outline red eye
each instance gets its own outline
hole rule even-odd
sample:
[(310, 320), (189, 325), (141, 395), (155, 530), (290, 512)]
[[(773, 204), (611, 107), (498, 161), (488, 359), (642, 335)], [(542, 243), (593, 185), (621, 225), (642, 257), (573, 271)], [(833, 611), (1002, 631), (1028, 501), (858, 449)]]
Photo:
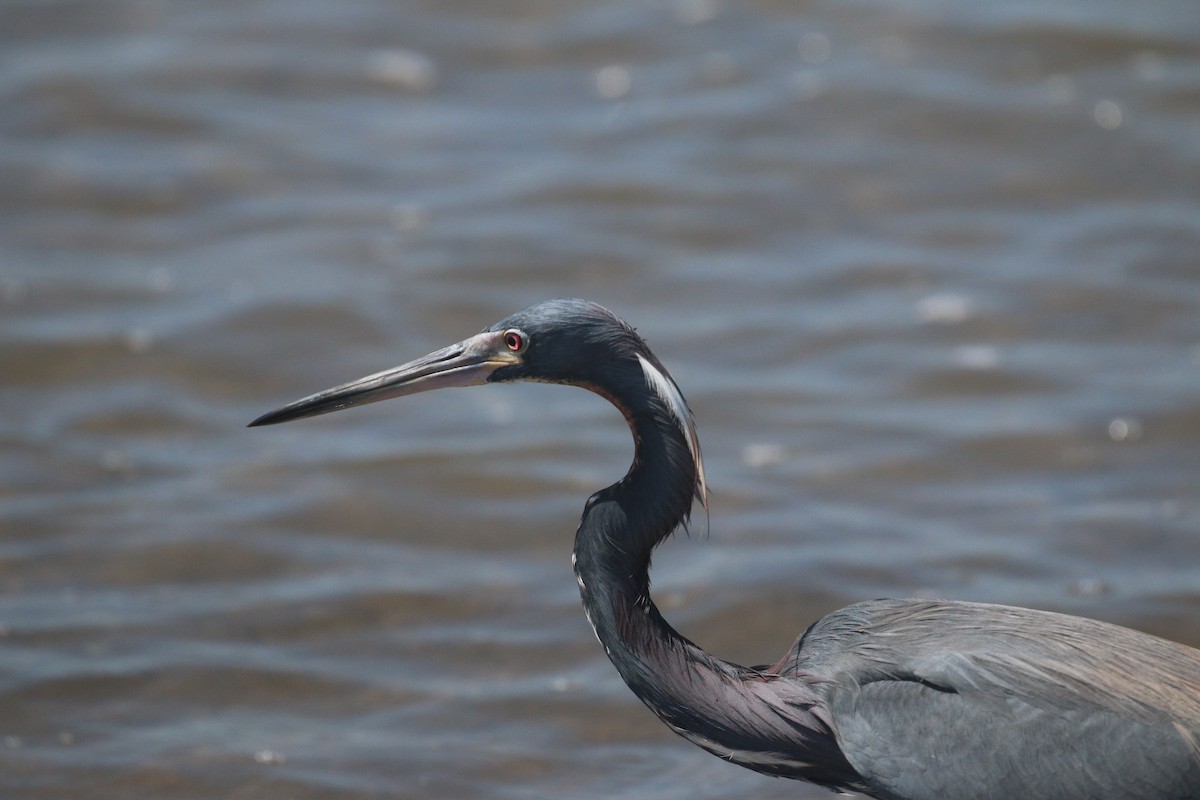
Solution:
[(503, 340), (506, 346), (513, 352), (519, 352), (524, 348), (525, 344), (524, 338), (519, 332), (513, 331), (509, 331), (504, 334)]

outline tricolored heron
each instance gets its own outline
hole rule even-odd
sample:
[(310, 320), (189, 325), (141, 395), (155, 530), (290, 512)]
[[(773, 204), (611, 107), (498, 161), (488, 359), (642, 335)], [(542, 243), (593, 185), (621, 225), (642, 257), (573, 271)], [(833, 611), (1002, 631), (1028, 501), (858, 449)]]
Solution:
[(648, 574), (652, 549), (687, 520), (695, 500), (706, 503), (705, 476), (692, 415), (674, 380), (634, 330), (600, 305), (577, 300), (545, 302), (509, 317), (466, 340), (395, 368), (312, 395), (259, 418), (250, 425), (272, 424), (443, 387), (530, 380), (583, 386), (605, 397), (625, 415), (637, 446), (632, 467), (623, 479), (588, 498), (576, 535), (573, 562), (586, 614), (607, 654), (631, 690), (671, 729), (713, 754), (754, 770), (890, 800), (1031, 800), (1179, 800), (1200, 798), (1200, 651), (1129, 629), (1088, 619), (1016, 607), (935, 600), (877, 600), (853, 604), (815, 621), (776, 664), (751, 668), (719, 660), (679, 634), (664, 620), (650, 596)]

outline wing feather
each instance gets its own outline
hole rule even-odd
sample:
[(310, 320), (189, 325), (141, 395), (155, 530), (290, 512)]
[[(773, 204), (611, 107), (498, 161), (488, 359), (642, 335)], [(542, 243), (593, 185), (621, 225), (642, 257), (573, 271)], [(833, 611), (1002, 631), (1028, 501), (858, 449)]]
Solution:
[(849, 762), (886, 797), (909, 800), (1027, 798), (1141, 800), (1200, 800), (1200, 653), (1169, 641), (1093, 620), (1013, 607), (931, 601), (874, 601), (848, 607), (817, 622), (774, 669), (781, 674), (802, 677), (824, 697), (836, 736)]

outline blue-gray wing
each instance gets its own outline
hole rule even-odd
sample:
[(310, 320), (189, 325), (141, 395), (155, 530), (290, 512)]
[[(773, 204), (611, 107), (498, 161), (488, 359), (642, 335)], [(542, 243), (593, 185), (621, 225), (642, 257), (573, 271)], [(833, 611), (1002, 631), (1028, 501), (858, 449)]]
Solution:
[(1200, 800), (1200, 652), (1161, 639), (1103, 623), (1051, 613), (990, 605), (917, 601), (877, 601), (844, 608), (815, 624), (776, 669), (815, 682), (846, 758), (878, 796), (890, 800), (998, 800), (1002, 798), (1080, 800)]

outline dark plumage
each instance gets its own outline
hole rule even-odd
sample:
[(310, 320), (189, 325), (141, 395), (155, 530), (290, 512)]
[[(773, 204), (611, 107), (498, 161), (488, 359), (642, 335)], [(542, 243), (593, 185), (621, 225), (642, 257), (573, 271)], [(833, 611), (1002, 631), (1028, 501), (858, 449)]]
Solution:
[(635, 331), (601, 306), (574, 299), (543, 303), (499, 322), (476, 336), (400, 367), (298, 401), (251, 423), (269, 424), (444, 386), (524, 379), (579, 385), (605, 396), (625, 415), (635, 439), (636, 459), (623, 480), (589, 497), (575, 539), (574, 564), (586, 614), (610, 659), (634, 693), (674, 731), (716, 755), (766, 774), (795, 778), (888, 800), (1051, 800), (1200, 800), (1200, 652), (1156, 637), (1096, 621), (1022, 608), (928, 600), (881, 600), (856, 604), (822, 617), (771, 667), (747, 668), (712, 657), (670, 628), (650, 598), (648, 573), (652, 549), (687, 519), (694, 499), (707, 500), (702, 463), (691, 415), (673, 380)]

